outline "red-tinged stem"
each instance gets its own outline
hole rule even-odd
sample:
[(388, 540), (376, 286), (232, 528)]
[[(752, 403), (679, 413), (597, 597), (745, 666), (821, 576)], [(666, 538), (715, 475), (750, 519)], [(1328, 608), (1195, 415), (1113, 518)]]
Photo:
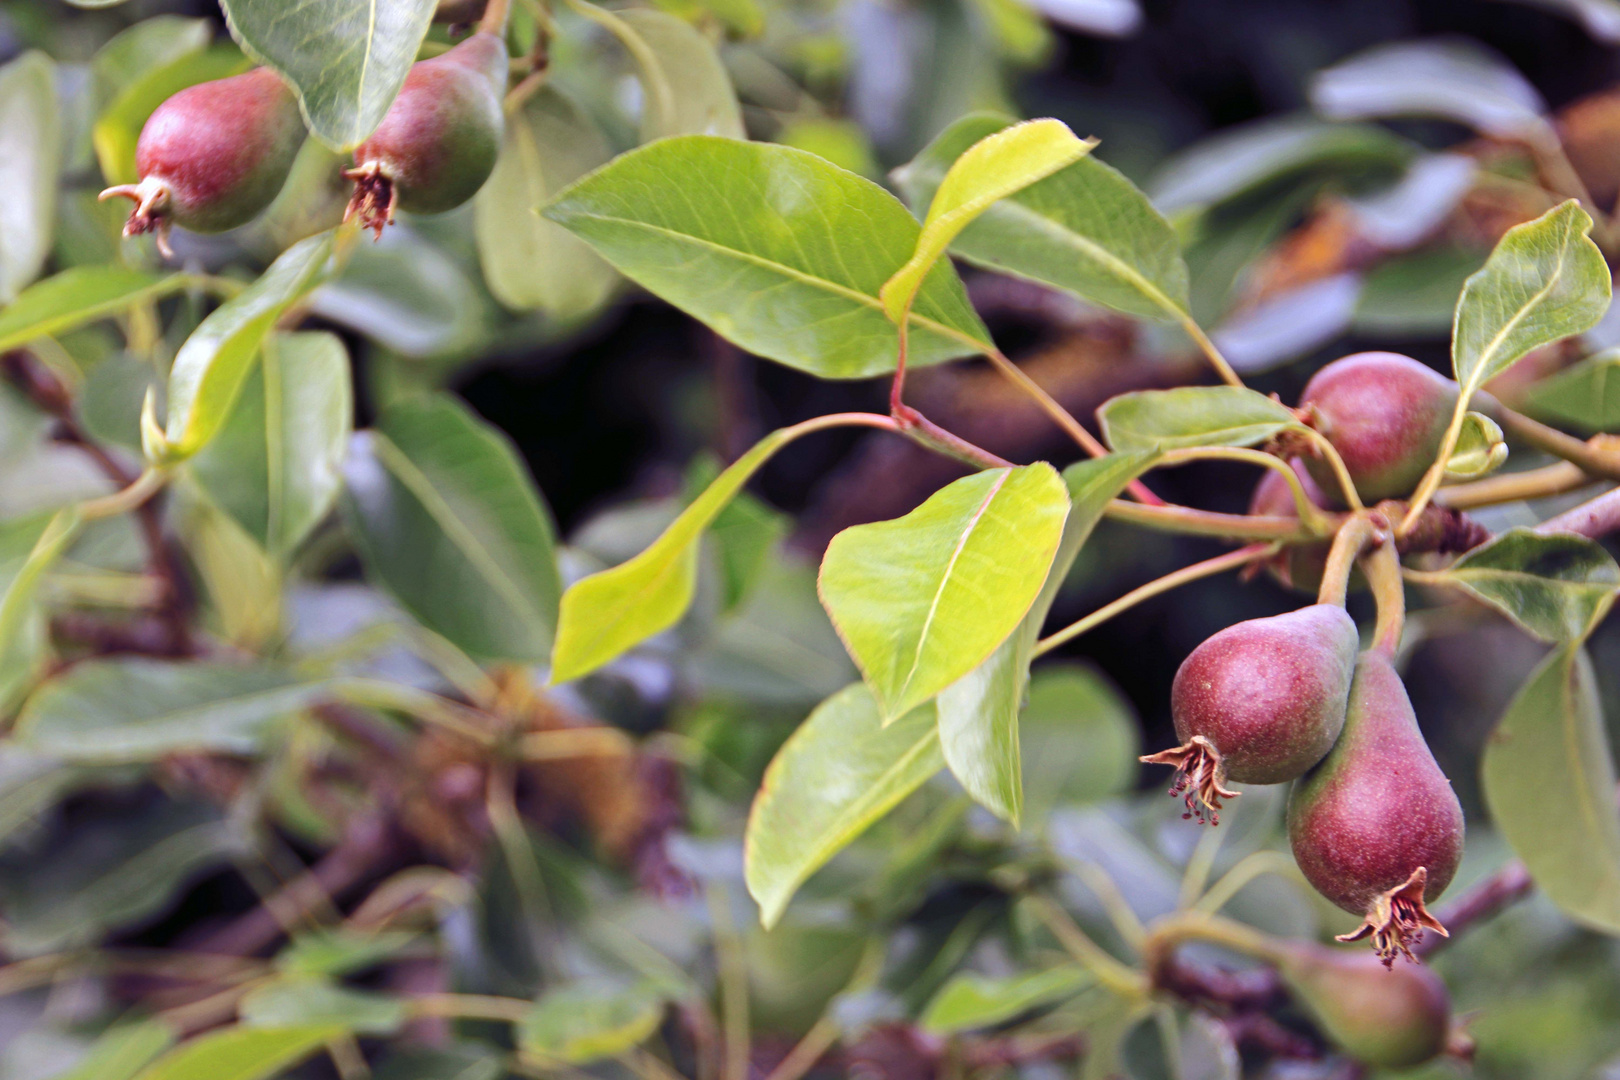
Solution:
[(1405, 606), (1404, 584), (1397, 550), (1392, 538), (1387, 538), (1362, 559), (1362, 566), (1374, 596), (1377, 609), (1377, 617), (1372, 648), (1393, 659), (1397, 654), (1404, 626)]
[(1571, 533), (1595, 539), (1620, 530), (1620, 488), (1615, 488), (1564, 513), (1551, 518), (1537, 526), (1535, 531), (1542, 534)]
[(1344, 606), (1348, 588), (1348, 579), (1356, 561), (1376, 531), (1366, 515), (1356, 515), (1343, 524), (1336, 535), (1325, 566), (1318, 599), (1318, 603)]

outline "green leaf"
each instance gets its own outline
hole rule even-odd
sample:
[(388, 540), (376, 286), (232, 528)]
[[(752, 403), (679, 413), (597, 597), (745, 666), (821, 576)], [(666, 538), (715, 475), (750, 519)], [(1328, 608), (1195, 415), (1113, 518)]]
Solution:
[[(705, 136), (685, 136), (656, 142), (621, 156), (567, 189), (546, 209), (545, 215), (579, 235), (624, 274), (750, 352), (826, 378), (860, 378), (894, 370), (898, 328), (884, 314), (878, 290), (913, 254), (921, 229), (903, 206), (880, 187), (808, 153), (786, 147)], [(926, 365), (991, 349), (988, 333), (972, 309), (953, 268), (941, 262), (927, 276), (912, 309), (908, 363)]]
[(220, 306), (201, 322), (181, 347), (171, 367), (168, 386), (168, 417), (160, 452), (166, 461), (180, 461), (198, 452), (224, 424), (248, 374), (251, 363), (278, 319), (320, 281), (332, 252), (333, 234), (325, 233), (297, 243), (281, 255), (254, 284)]
[(663, 1017), (663, 999), (645, 982), (626, 987), (595, 983), (578, 983), (547, 991), (535, 1004), (532, 1011), (517, 1026), (518, 1051), (528, 1059), (582, 1065), (627, 1052), (653, 1035)]
[(537, 661), (548, 655), (557, 625), (560, 585), (551, 519), (510, 441), (451, 398), (437, 395), (407, 398), (387, 408), (372, 431), (356, 437), (347, 466), (344, 505), (351, 532), (370, 575), (384, 586), (423, 624), (477, 658)]
[(1356, 304), (1353, 327), (1360, 335), (1385, 339), (1438, 338), (1451, 333), (1457, 300), (1468, 277), (1480, 268), (1484, 258), (1476, 249), (1439, 246), (1388, 259), (1366, 272)]
[(1535, 88), (1502, 58), (1466, 41), (1402, 41), (1373, 47), (1316, 73), (1309, 92), (1316, 111), (1332, 119), (1355, 120), (1416, 116), (1436, 117), (1469, 126), (1482, 134), (1510, 139), (1539, 136), (1548, 130), (1542, 115), (1545, 105)]
[(320, 977), (304, 975), (280, 978), (256, 987), (243, 997), (237, 1009), (244, 1026), (259, 1028), (283, 1028), (330, 1024), (358, 1034), (384, 1036), (395, 1034), (408, 1018), (406, 1002), (398, 997), (346, 988)]
[(197, 751), (245, 754), (258, 750), (268, 725), (317, 701), (324, 689), (321, 684), (299, 681), (292, 674), (265, 666), (196, 661), (175, 663), (141, 657), (84, 661), (44, 685), (28, 701), (17, 723), (17, 737), (27, 746), (69, 762), (108, 763), (155, 760), (170, 753)]
[(330, 333), (270, 334), (230, 414), (213, 440), (190, 463), (191, 473), (212, 501), (236, 520), (261, 547), (280, 560), (289, 556), (330, 510), (342, 485), (342, 465), (350, 434), (354, 408), (348, 356), (341, 340)]
[(115, 266), (86, 266), (66, 270), (29, 287), (0, 312), (0, 351), (8, 351), (44, 337), (60, 334), (92, 320), (118, 314), (138, 304), (153, 301), (184, 289), (190, 281), (188, 275), (176, 274), (165, 277)]
[(1214, 387), (1181, 387), (1169, 390), (1131, 392), (1111, 398), (1097, 412), (1108, 444), (1117, 451), (1165, 450), (1182, 447), (1213, 446), (1245, 447), (1262, 443), (1285, 430), (1301, 426), (1292, 409), (1257, 392), (1239, 387), (1218, 386)]
[(406, 931), (365, 932), (343, 928), (316, 928), (298, 935), (275, 957), (275, 966), (279, 971), (290, 974), (319, 975), (337, 977), (365, 970), (392, 956), (419, 939), (419, 935)]
[[(833, 538), (823, 559), (818, 585), (822, 602), (889, 721), (904, 715), (977, 667), (1013, 632), (1037, 598), (1055, 556), (1070, 503), (1060, 478), (1048, 464), (987, 470), (951, 483), (901, 519), (850, 527)], [(1005, 789), (996, 800), (1015, 817), (1015, 794)]]
[(1456, 445), (1446, 463), (1445, 480), (1460, 481), (1480, 478), (1496, 470), (1507, 460), (1509, 453), (1501, 428), (1495, 421), (1480, 413), (1470, 411), (1465, 414)]
[(998, 977), (969, 974), (956, 975), (932, 1000), (918, 1023), (927, 1032), (942, 1035), (1001, 1024), (1029, 1011), (1067, 998), (1094, 984), (1096, 978), (1080, 964), (1069, 963), (1041, 971)]
[(0, 190), (6, 194), (0, 201), (0, 304), (10, 303), (38, 275), (51, 249), (62, 155), (62, 139), (52, 61), (41, 52), (31, 51), (0, 68)]
[(42, 577), (77, 535), (81, 522), (77, 509), (70, 507), (53, 513), (43, 512), (0, 525), (0, 706), (8, 707), (36, 673), (46, 646), (35, 601)]
[(104, 177), (109, 184), (135, 183), (139, 179), (136, 162), (136, 151), (140, 133), (152, 113), (171, 96), (191, 86), (240, 74), (253, 66), (235, 47), (200, 48), (189, 50), (146, 73), (125, 87), (96, 121), (92, 129), (92, 142)]
[(249, 55), (280, 72), (298, 95), (310, 131), (335, 150), (349, 150), (367, 138), (381, 122), (399, 91), (425, 36), (437, 5), (436, 0), (395, 0), (386, 4), (371, 0), (331, 0), (318, 4), (290, 5), (283, 0), (224, 0), (223, 6), (232, 35)]
[(1103, 676), (1089, 666), (1067, 663), (1044, 665), (1030, 677), (1027, 704), (1019, 721), (1026, 754), (1025, 774), (1026, 812), (1031, 822), (1043, 822), (1047, 814), (1060, 804), (1096, 802), (1133, 789), (1139, 773), (1140, 725), (1128, 701)]
[(909, 308), (925, 276), (962, 231), (991, 206), (1082, 158), (1096, 143), (1080, 141), (1062, 121), (1045, 119), (1014, 124), (982, 137), (958, 156), (935, 188), (913, 256), (883, 286), (879, 293), (889, 318), (899, 323)]
[(639, 39), (640, 47), (634, 51), (640, 68), (643, 91), (641, 137), (643, 142), (674, 135), (699, 134), (746, 140), (740, 107), (726, 69), (710, 42), (692, 25), (665, 12), (642, 8), (628, 8), (616, 12), (617, 17)]
[(1583, 537), (1567, 534), (1542, 535), (1523, 527), (1507, 531), (1464, 555), (1435, 578), (1457, 586), (1506, 615), (1527, 632), (1541, 640), (1553, 643), (1583, 640), (1609, 608), (1620, 585), (1620, 567), (1601, 545)]
[(67, 1072), (53, 1075), (49, 1080), (132, 1080), (141, 1069), (174, 1043), (176, 1034), (168, 1025), (158, 1020), (146, 1020), (113, 1026), (100, 1035), (82, 1060)]
[(1620, 934), (1620, 817), (1615, 810), (1616, 778), (1590, 659), (1577, 641), (1562, 644), (1543, 661), (1509, 705), (1485, 750), (1482, 766), (1484, 794), (1493, 820), (1549, 898), (1579, 923), (1612, 934)]
[(822, 702), (776, 754), (765, 774), (750, 813), (745, 840), (745, 875), (749, 892), (760, 905), (762, 924), (768, 929), (777, 922), (797, 888), (832, 857), (943, 767), (934, 707), (925, 705), (885, 727), (869, 688), (856, 682)]
[(517, 311), (538, 310), (562, 322), (584, 317), (605, 302), (618, 279), (616, 273), (579, 238), (536, 212), (558, 191), (611, 158), (611, 150), (597, 126), (571, 100), (549, 86), (529, 97), (520, 110), (508, 116), (504, 144), (495, 169), (475, 199), (475, 233), (485, 280), (492, 294), (504, 305)]
[(1589, 432), (1620, 432), (1620, 349), (1608, 349), (1591, 356), (1566, 370), (1534, 384), (1528, 391), (1528, 408), (1537, 416)]
[(631, 648), (677, 623), (691, 604), (696, 586), (701, 537), (758, 469), (795, 434), (788, 428), (770, 433), (724, 471), (646, 549), (626, 562), (576, 581), (562, 597), (551, 675), (552, 684), (569, 681), (595, 670)]
[(1454, 368), (1465, 398), (1534, 348), (1592, 329), (1608, 309), (1611, 295), (1610, 273), (1601, 252), (1588, 236), (1593, 220), (1571, 199), (1534, 220), (1507, 230), (1482, 269), (1468, 279), (1457, 305), (1452, 353)]
[[(990, 207), (951, 244), (952, 253), (973, 262), (1065, 290), (1123, 312), (1145, 318), (1177, 318), (1188, 311), (1188, 273), (1174, 229), (1131, 182), (1092, 154), (1086, 156)], [(977, 113), (958, 120), (908, 164), (895, 172), (895, 178), (914, 210), (931, 201), (948, 167), (967, 147), (1013, 121), (997, 114)]]
[(230, 1027), (210, 1032), (182, 1044), (138, 1076), (138, 1080), (270, 1080), (312, 1055), (328, 1043), (345, 1034), (345, 1029), (339, 1025), (322, 1024), (287, 1028), (268, 1028)]
[(1158, 453), (1150, 451), (1131, 454), (1113, 454), (1071, 466), (1064, 475), (1072, 503), (1057, 550), (1038, 596), (1018, 626), (979, 666), (939, 692), (937, 703), (942, 751), (948, 765), (970, 793), (988, 808), (1015, 822), (1022, 818), (1023, 768), (1019, 713), (1023, 706), (1033, 650), (1064, 577), (1111, 499), (1152, 464)]
[(213, 34), (213, 27), (208, 19), (161, 15), (141, 20), (114, 35), (96, 51), (90, 62), (91, 74), (97, 98), (102, 103), (110, 102), (124, 89), (151, 71), (208, 46)]

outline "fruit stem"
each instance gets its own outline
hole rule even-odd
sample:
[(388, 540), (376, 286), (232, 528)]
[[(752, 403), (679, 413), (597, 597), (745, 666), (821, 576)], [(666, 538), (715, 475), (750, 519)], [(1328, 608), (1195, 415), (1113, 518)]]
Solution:
[(1398, 652), (1404, 625), (1405, 609), (1404, 585), (1397, 549), (1392, 540), (1386, 539), (1362, 560), (1363, 571), (1367, 578), (1376, 603), (1377, 613), (1372, 649), (1393, 660)]
[(1494, 417), (1505, 433), (1530, 445), (1572, 463), (1591, 475), (1620, 481), (1620, 453), (1611, 448), (1614, 442), (1613, 437), (1600, 435), (1589, 441), (1580, 440), (1505, 407), (1498, 407)]
[(1365, 506), (1341, 456), (1324, 434), (1308, 425), (1303, 429), (1332, 469), (1339, 484), (1345, 502), (1356, 512), (1364, 510)]
[(1029, 907), (1070, 955), (1094, 974), (1103, 985), (1121, 997), (1138, 1000), (1146, 997), (1149, 983), (1141, 973), (1122, 963), (1101, 948), (1054, 902), (1044, 896), (1032, 895), (1026, 898)]
[(1415, 526), (1419, 517), (1435, 494), (1445, 474), (1446, 466), (1457, 444), (1467, 412), (1471, 395), (1469, 387), (1464, 387), (1458, 396), (1452, 418), (1444, 434), (1436, 459), (1424, 474), (1410, 502), (1406, 516), (1399, 524), (1395, 532), (1398, 538), (1406, 536)]
[(1432, 501), (1437, 505), (1459, 510), (1465, 510), (1562, 494), (1590, 485), (1598, 479), (1571, 462), (1562, 461), (1545, 467), (1500, 475), (1473, 482), (1440, 488)]
[(87, 501), (80, 505), (79, 512), (83, 521), (91, 521), (123, 514), (138, 509), (163, 488), (168, 479), (167, 470), (159, 468), (147, 468), (135, 481), (124, 488), (109, 495)]
[(1185, 567), (1145, 584), (1051, 635), (1037, 642), (1031, 657), (1038, 657), (1084, 633), (1140, 602), (1195, 580), (1240, 567), (1276, 554), (1283, 546), (1277, 542), (1252, 544), (1228, 553)]
[(488, 0), (484, 13), (478, 24), (477, 29), (479, 33), (489, 33), (504, 39), (508, 25), (510, 0)]
[(1293, 467), (1281, 458), (1257, 450), (1235, 447), (1189, 447), (1165, 452), (1156, 464), (1162, 466), (1172, 466), (1195, 460), (1234, 460), (1269, 468), (1279, 473), (1289, 486), (1300, 522), (1314, 533), (1325, 535), (1334, 532), (1334, 524), (1331, 518), (1311, 500)]
[(1241, 389), (1244, 385), (1241, 379), (1212, 340), (1189, 314), (1177, 310), (1175, 313), (1181, 326), (1197, 345), (1225, 383)]
[(1325, 565), (1318, 598), (1319, 603), (1344, 607), (1348, 592), (1348, 580), (1356, 561), (1377, 531), (1367, 514), (1357, 514), (1345, 521), (1338, 530)]
[(1104, 516), (1164, 532), (1256, 541), (1303, 542), (1319, 538), (1317, 534), (1307, 530), (1297, 518), (1261, 515), (1240, 515), (1200, 510), (1175, 504), (1150, 506), (1114, 499), (1105, 507)]

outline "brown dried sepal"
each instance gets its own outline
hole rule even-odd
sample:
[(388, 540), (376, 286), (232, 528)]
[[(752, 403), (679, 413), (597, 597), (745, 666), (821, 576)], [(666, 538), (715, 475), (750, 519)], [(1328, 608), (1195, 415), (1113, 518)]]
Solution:
[(1377, 897), (1362, 924), (1354, 933), (1336, 936), (1339, 942), (1352, 942), (1371, 936), (1374, 949), (1387, 968), (1392, 966), (1397, 955), (1404, 955), (1409, 962), (1418, 963), (1411, 947), (1425, 928), (1449, 938), (1449, 931), (1425, 908), (1424, 897), (1428, 874), (1426, 867), (1417, 867), (1405, 883)]
[(1168, 794), (1174, 797), (1183, 797), (1187, 809), (1182, 818), (1204, 821), (1207, 813), (1208, 823), (1213, 826), (1218, 825), (1222, 799), (1236, 798), (1240, 793), (1226, 788), (1226, 771), (1220, 753), (1209, 739), (1198, 734), (1179, 747), (1140, 757), (1143, 763), (1169, 765), (1178, 770)]
[(343, 172), (344, 177), (354, 182), (356, 186), (344, 214), (345, 223), (358, 215), (361, 227), (372, 230), (375, 239), (379, 239), (385, 226), (393, 223), (398, 194), (392, 180), (384, 173), (380, 163), (374, 161), (363, 163)]
[(128, 237), (153, 232), (161, 254), (167, 258), (174, 256), (168, 241), (170, 225), (168, 209), (171, 193), (169, 185), (156, 177), (148, 177), (135, 184), (116, 185), (103, 190), (98, 197), (98, 201), (105, 201), (111, 198), (122, 197), (130, 199), (135, 205), (123, 228), (123, 236)]

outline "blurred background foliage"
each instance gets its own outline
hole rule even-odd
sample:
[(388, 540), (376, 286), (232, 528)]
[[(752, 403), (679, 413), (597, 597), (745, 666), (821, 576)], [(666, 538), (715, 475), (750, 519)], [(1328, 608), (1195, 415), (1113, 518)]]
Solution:
[[(388, 1013), (389, 994), (456, 990), (554, 1002), (535, 1037), (605, 1076), (655, 1068), (629, 1048), (659, 1038), (678, 1062), (716, 1053), (715, 991), (764, 1077), (819, 1019), (842, 1044), (824, 1068), (864, 1077), (1073, 1074), (1120, 1019), (1095, 987), (1018, 983), (1057, 954), (1056, 944), (1015, 899), (1024, 882), (1050, 879), (1079, 923), (1112, 949), (1129, 950), (1120, 930), (1174, 908), (1189, 864), (1209, 881), (1256, 851), (1284, 849), (1277, 791), (1251, 790), (1215, 835), (1184, 822), (1134, 756), (1169, 739), (1168, 686), (1179, 661), (1216, 628), (1297, 605), (1272, 579), (1206, 581), (1142, 605), (1038, 667), (1024, 728), (1030, 825), (1014, 834), (938, 777), (815, 877), (769, 934), (741, 885), (741, 827), (767, 761), (812, 706), (855, 676), (813, 593), (815, 558), (838, 528), (905, 512), (955, 469), (900, 442), (843, 432), (809, 438), (772, 462), (708, 547), (696, 612), (675, 629), (561, 694), (534, 699), (512, 673), (475, 671), (366, 584), (340, 526), (326, 521), (281, 584), (205, 499), (183, 499), (196, 606), (210, 639), (298, 664), (438, 687), (494, 680), (507, 710), (527, 717), (537, 750), (516, 769), (492, 769), (451, 738), (389, 730), (359, 757), (340, 749), (343, 717), (234, 732), (224, 718), (153, 753), (40, 755), (0, 743), (0, 992), (0, 1079), (106, 1076), (107, 1024), (131, 1007), (208, 1011), (193, 981), (210, 966), (297, 974), (242, 1006), (271, 1017), (327, 992), (372, 1015), (377, 1080), (503, 1076), (506, 1049), (496, 1028)], [(879, 180), (965, 111), (984, 108), (1062, 119), (1156, 198), (1186, 238), (1196, 312), (1255, 387), (1289, 400), (1325, 360), (1362, 348), (1397, 348), (1443, 368), (1456, 292), (1505, 228), (1550, 206), (1513, 132), (1552, 122), (1599, 206), (1620, 193), (1620, 7), (1603, 0), (1039, 0), (660, 0), (716, 44), (724, 70), (672, 64), (683, 100), (736, 99), (748, 135), (798, 145)], [(355, 359), (360, 420), (424, 387), (448, 387), (512, 440), (558, 520), (569, 577), (620, 561), (644, 546), (706, 478), (767, 430), (839, 408), (882, 408), (884, 384), (823, 382), (749, 357), (576, 252), (541, 299), (502, 292), (479, 220), (525, 194), (496, 184), (473, 207), (391, 228), (313, 298), (313, 325), (339, 333)], [(1620, 1077), (1620, 947), (1534, 897), (1469, 932), (1434, 960), (1477, 1037), (1476, 1076)], [(52, 260), (60, 268), (114, 258), (119, 211), (93, 201), (143, 77), (224, 37), (212, 4), (146, 0), (90, 11), (47, 0), (0, 3), (0, 61), (37, 48), (56, 59), (64, 176)], [(1504, 623), (1436, 607), (1414, 613), (1406, 672), (1421, 723), (1473, 822), (1459, 890), (1509, 858), (1484, 819), (1476, 776), (1485, 735), (1542, 650)], [(1008, 352), (1081, 417), (1114, 393), (1204, 377), (1182, 340), (1012, 280), (966, 271), (971, 294)], [(549, 63), (573, 106), (548, 100), (533, 128), (577, 174), (637, 142), (641, 100), (632, 64), (609, 35), (562, 9)], [(1237, 1075), (1297, 1078), (1359, 1075), (1298, 1022), (1255, 1035), (1216, 1008), (1179, 1014), (1184, 1060), (1166, 1062), (1152, 1021), (1121, 1033), (1121, 1070), (1135, 1077)], [(1011, 459), (1074, 456), (1057, 431), (977, 365), (917, 372), (913, 395), (938, 422)], [(100, 490), (101, 476), (10, 386), (0, 389), (0, 521)], [(254, 269), (342, 208), (315, 143), (267, 218), (223, 238), (177, 238), (182, 260), (219, 274)], [(1069, 579), (1053, 617), (1061, 622), (1220, 547), (1103, 524)], [(133, 453), (139, 404), (154, 370), (102, 327), (60, 339), (82, 382), (80, 418), (95, 439)], [(1277, 933), (1314, 938), (1353, 922), (1293, 881), (1262, 877), (1235, 897), (1233, 915)], [(126, 521), (90, 529), (51, 588), (77, 601), (115, 587), (143, 556)], [(1241, 513), (1254, 479), (1240, 468), (1208, 463), (1162, 476), (1167, 498)], [(547, 761), (543, 735), (607, 728), (638, 739), (635, 757)], [(1611, 622), (1591, 643), (1611, 725), (1620, 709), (1620, 630)], [(1421, 116), (1381, 124), (1356, 119), (1370, 96), (1422, 97)], [(317, 899), (293, 907), (290, 945), (274, 903), (313, 865)], [(59, 706), (71, 713), (179, 692), (153, 683)], [(198, 318), (183, 297), (153, 347), (171, 350)], [(1420, 46), (1368, 70), (1334, 65), (1393, 42)], [(1581, 402), (1497, 394), (1577, 424)], [(304, 1077), (365, 1074), (338, 1055), (302, 1066)], [(1546, 376), (1581, 354), (1571, 346), (1522, 364)], [(1620, 344), (1620, 325), (1605, 323), (1583, 349)], [(1485, 517), (1495, 529), (1527, 520), (1511, 505)], [(215, 43), (206, 62), (231, 71), (233, 47)]]

